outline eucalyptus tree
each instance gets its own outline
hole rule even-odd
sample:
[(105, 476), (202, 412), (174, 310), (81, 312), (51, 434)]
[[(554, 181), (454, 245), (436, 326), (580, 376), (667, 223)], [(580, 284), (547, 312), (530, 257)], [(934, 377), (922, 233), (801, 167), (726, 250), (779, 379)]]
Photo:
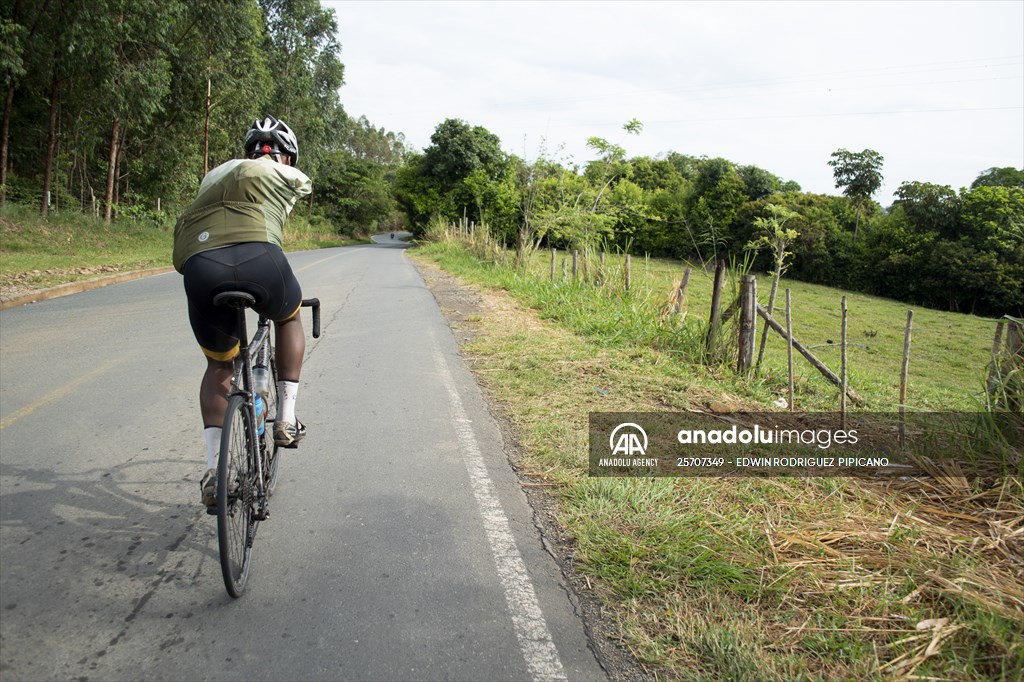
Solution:
[[(41, 155), (37, 152), (27, 154), (32, 163), (42, 156), (40, 213), (45, 216), (49, 211), (55, 152), (58, 141), (58, 114), (64, 90), (69, 83), (73, 88), (90, 75), (84, 55), (95, 45), (94, 38), (95, 23), (90, 19), (88, 3), (83, 0), (48, 0), (40, 4), (29, 3), (28, 7), (17, 1), (14, 8), (15, 23), (24, 22), (16, 33), (22, 50), (23, 80), (9, 79), (9, 94), (19, 84), (24, 85), (26, 103), (24, 109), (31, 112), (32, 128), (38, 127), (41, 117), (45, 117), (45, 147)], [(10, 138), (5, 136), (5, 147)], [(5, 117), (8, 126), (11, 119)]]
[(338, 90), (344, 83), (344, 67), (339, 58), (341, 48), (337, 41), (337, 23), (334, 10), (322, 8), (318, 0), (259, 0), (267, 29), (266, 55), (271, 77), (267, 85), (271, 93), (268, 103), (275, 115), (287, 121), (300, 137), (303, 169), (314, 179), (322, 157), (340, 146), (340, 134), (346, 118), (340, 103)]
[(158, 111), (165, 106), (171, 80), (171, 64), (169, 56), (173, 28), (183, 8), (182, 4), (161, 0), (112, 0), (107, 4), (108, 12), (103, 32), (107, 72), (102, 91), (110, 122), (110, 140), (103, 220), (109, 224), (116, 199), (115, 190), (125, 139), (130, 129), (137, 128), (137, 132), (145, 134)]
[(211, 165), (211, 146), (215, 157), (221, 157), (238, 149), (241, 132), (255, 118), (271, 95), (267, 90), (270, 74), (263, 49), (266, 33), (262, 13), (253, 0), (221, 0), (216, 3), (188, 3), (181, 22), (182, 28), (175, 37), (175, 72), (187, 91), (179, 94), (186, 100), (176, 104), (189, 107), (185, 113), (191, 118), (202, 111), (202, 174), (206, 175)]
[(18, 82), (26, 74), (24, 53), (26, 44), (32, 32), (23, 24), (22, 7), (23, 3), (19, 0), (11, 8), (8, 1), (3, 3), (4, 11), (0, 16), (0, 70), (5, 94), (2, 123), (0, 130), (0, 205), (6, 200), (6, 182), (10, 123), (13, 110), (14, 93)]

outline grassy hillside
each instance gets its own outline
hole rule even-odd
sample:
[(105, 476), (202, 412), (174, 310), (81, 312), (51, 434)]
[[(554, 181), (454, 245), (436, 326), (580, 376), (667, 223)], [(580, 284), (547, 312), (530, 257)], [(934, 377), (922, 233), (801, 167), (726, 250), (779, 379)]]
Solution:
[[(911, 409), (973, 411), (983, 406), (983, 389), (997, 320), (931, 310), (894, 301), (783, 279), (777, 296), (776, 317), (784, 323), (785, 288), (792, 289), (794, 336), (838, 375), (840, 366), (841, 298), (846, 295), (848, 308), (848, 373), (850, 386), (865, 399), (864, 409), (884, 411), (897, 409), (907, 310), (914, 310), (907, 404)], [(638, 343), (657, 349), (684, 362), (700, 364), (709, 316), (713, 273), (693, 266), (680, 316), (666, 315), (686, 263), (635, 258), (631, 262), (631, 291), (624, 294), (624, 256), (607, 253), (600, 286), (571, 282), (571, 254), (557, 253), (555, 281), (550, 280), (550, 252), (535, 252), (526, 270), (480, 267), (480, 255), (450, 244), (433, 245), (426, 251), (450, 269), (481, 283), (507, 290), (544, 316), (603, 345), (624, 346)], [(752, 382), (736, 382), (735, 391), (765, 406), (783, 397), (787, 382), (786, 343), (774, 330), (769, 335), (760, 377)], [(830, 410), (838, 408), (838, 390), (798, 354), (794, 353), (797, 408)], [(766, 306), (771, 279), (762, 273), (758, 277), (759, 302)], [(712, 374), (731, 375), (725, 367), (736, 360), (729, 354)], [(736, 286), (726, 286), (726, 304), (735, 297)], [(599, 268), (596, 256), (588, 266), (592, 279)], [(764, 322), (758, 318), (758, 344)], [(562, 275), (562, 260), (566, 261), (566, 280)], [(726, 328), (726, 334), (735, 333), (734, 325)]]

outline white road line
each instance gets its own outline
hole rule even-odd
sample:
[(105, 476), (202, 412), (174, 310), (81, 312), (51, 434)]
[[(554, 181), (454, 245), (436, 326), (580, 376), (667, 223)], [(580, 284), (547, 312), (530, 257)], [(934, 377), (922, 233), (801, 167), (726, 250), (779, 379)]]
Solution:
[(473, 491), (494, 558), (499, 579), (503, 588), (520, 648), (533, 679), (551, 681), (567, 679), (524, 563), (515, 541), (508, 519), (498, 499), (494, 485), (488, 475), (479, 446), (444, 356), (435, 344), (434, 352), (435, 363), (448, 394), (450, 410)]

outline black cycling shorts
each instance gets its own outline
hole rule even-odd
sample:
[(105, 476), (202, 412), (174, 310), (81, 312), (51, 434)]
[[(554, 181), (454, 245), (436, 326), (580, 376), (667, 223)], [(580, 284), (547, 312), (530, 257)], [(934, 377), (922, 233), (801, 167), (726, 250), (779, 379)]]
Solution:
[(302, 299), (301, 288), (281, 248), (274, 244), (259, 242), (247, 242), (201, 252), (190, 257), (183, 266), (184, 286), (188, 302), (189, 318), (195, 337), (203, 351), (209, 358), (221, 361), (231, 360), (238, 352), (241, 331), (238, 327), (237, 311), (231, 307), (214, 305), (212, 301), (217, 294), (233, 290), (246, 292), (255, 297), (255, 312), (275, 321), (283, 321), (291, 318), (300, 310)]

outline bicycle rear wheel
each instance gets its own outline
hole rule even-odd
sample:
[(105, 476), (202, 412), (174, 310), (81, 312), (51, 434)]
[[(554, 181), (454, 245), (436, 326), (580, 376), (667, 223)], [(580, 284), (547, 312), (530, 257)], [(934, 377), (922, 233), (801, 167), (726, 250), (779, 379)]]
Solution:
[(237, 598), (243, 593), (248, 578), (255, 525), (254, 512), (256, 487), (255, 482), (255, 470), (249, 447), (249, 436), (253, 427), (251, 414), (242, 395), (235, 395), (230, 398), (223, 428), (217, 475), (217, 504), (218, 534), (221, 567), (226, 589), (231, 596)]

